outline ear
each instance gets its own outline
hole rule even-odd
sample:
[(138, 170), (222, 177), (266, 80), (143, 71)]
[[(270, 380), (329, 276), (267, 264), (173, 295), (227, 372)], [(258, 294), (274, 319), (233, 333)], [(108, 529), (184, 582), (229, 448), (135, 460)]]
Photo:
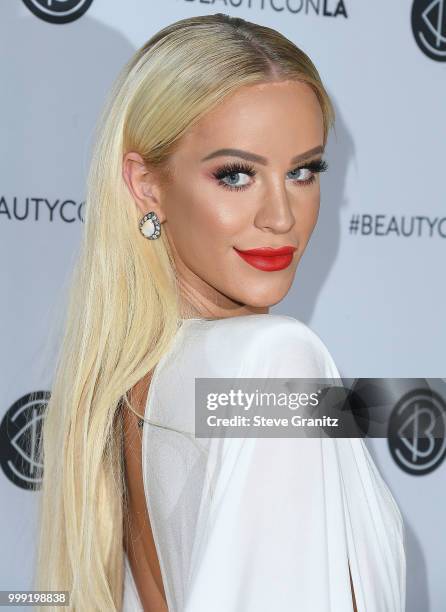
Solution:
[(162, 211), (160, 200), (161, 193), (159, 180), (155, 172), (152, 172), (147, 168), (141, 155), (136, 152), (129, 152), (124, 155), (122, 169), (123, 177), (139, 211), (142, 216), (151, 211), (155, 211), (161, 222), (165, 220)]

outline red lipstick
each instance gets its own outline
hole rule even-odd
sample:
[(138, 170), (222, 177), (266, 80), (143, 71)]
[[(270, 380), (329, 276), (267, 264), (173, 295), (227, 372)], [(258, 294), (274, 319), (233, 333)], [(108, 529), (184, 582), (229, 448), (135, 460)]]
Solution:
[(297, 249), (297, 247), (289, 246), (278, 247), (280, 248), (264, 247), (245, 250), (234, 248), (238, 255), (255, 268), (265, 271), (274, 271), (283, 269), (289, 266), (293, 258), (293, 254)]

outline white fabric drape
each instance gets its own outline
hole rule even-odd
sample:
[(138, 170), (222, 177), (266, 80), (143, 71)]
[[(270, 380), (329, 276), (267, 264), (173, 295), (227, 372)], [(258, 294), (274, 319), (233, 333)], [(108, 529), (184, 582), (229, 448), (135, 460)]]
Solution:
[[(170, 612), (349, 612), (353, 610), (348, 564), (351, 570), (358, 612), (404, 612), (406, 569), (403, 519), (362, 438), (194, 438), (195, 377), (292, 378), (333, 378), (341, 380), (335, 364), (323, 341), (305, 324), (289, 316), (265, 314), (219, 320), (185, 319), (170, 350), (157, 365), (148, 395), (143, 434), (143, 473), (147, 503)], [(127, 560), (123, 612), (142, 610)]]

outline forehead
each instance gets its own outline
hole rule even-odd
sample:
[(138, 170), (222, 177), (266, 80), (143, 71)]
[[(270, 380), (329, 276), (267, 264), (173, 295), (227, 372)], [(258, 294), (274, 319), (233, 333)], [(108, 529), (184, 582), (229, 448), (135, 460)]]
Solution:
[(224, 98), (220, 103), (200, 119), (183, 137), (183, 147), (206, 147), (220, 143), (224, 146), (238, 144), (264, 147), (266, 142), (281, 141), (284, 147), (289, 141), (295, 148), (298, 144), (309, 148), (323, 143), (323, 116), (319, 102), (312, 88), (306, 83), (295, 81), (281, 81), (242, 86), (238, 90)]

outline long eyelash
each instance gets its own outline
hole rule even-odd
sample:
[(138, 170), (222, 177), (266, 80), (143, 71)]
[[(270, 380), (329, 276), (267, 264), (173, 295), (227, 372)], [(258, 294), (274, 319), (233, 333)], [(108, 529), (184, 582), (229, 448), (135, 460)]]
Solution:
[(320, 159), (319, 159), (303, 165), (296, 168), (294, 169), (300, 169), (305, 168), (310, 170), (315, 173), (325, 172), (328, 168), (328, 164), (326, 160)]
[(313, 173), (309, 180), (301, 181), (296, 180), (293, 182), (301, 184), (306, 185), (310, 184), (314, 182), (316, 178), (316, 174), (326, 171), (328, 168), (328, 164), (325, 160), (319, 159), (303, 165), (297, 167), (293, 170), (308, 169)]
[[(221, 186), (230, 190), (233, 191), (243, 190), (247, 188), (247, 185), (241, 186), (232, 186), (225, 183), (222, 179), (231, 174), (242, 173), (246, 174), (252, 177), (256, 175), (256, 172), (253, 166), (239, 162), (232, 162), (222, 166), (215, 171), (213, 175), (218, 181)], [(310, 170), (313, 174), (310, 179), (304, 181), (300, 180), (295, 180), (292, 182), (303, 185), (307, 185), (315, 181), (315, 174), (326, 171), (328, 169), (328, 165), (325, 160), (319, 159), (294, 168), (293, 171), (304, 169)]]
[(243, 173), (248, 175), (252, 177), (256, 174), (255, 170), (252, 166), (238, 162), (233, 162), (226, 164), (216, 170), (213, 175), (218, 181), (219, 185), (232, 191), (244, 190), (247, 186), (232, 186), (225, 183), (222, 179), (231, 174), (239, 173)]

